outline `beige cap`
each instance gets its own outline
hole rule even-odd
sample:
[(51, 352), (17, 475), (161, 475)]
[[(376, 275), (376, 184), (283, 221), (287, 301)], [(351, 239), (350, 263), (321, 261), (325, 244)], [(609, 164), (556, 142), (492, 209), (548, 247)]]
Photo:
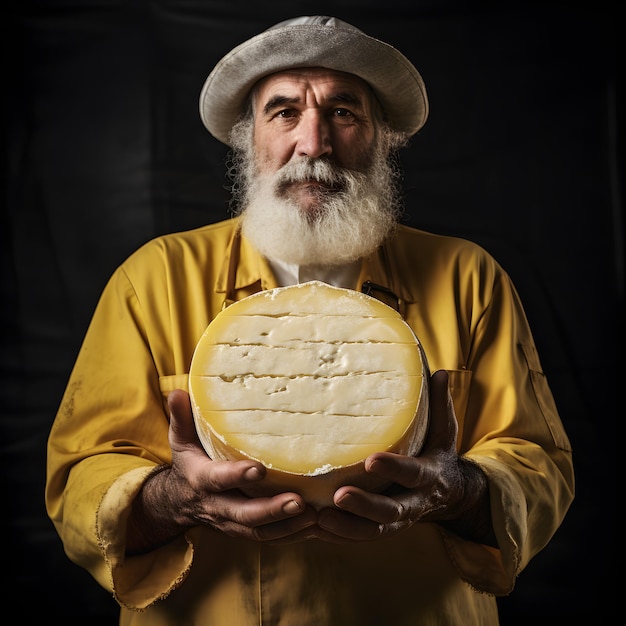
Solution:
[(305, 16), (284, 21), (240, 44), (220, 60), (206, 80), (202, 89), (199, 102), (201, 119), (211, 134), (228, 146), (230, 131), (242, 112), (249, 92), (258, 80), (273, 73), (296, 67), (321, 67), (353, 74), (364, 80), (372, 87), (384, 110), (392, 128), (413, 135), (424, 125), (428, 115), (428, 101), (425, 87), (419, 72), (405, 56), (391, 45), (369, 36), (359, 29), (337, 18), (324, 16)]

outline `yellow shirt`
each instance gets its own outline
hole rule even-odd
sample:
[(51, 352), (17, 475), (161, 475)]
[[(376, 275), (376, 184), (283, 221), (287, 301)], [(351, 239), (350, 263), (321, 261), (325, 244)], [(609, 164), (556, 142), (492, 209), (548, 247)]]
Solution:
[[(315, 540), (284, 546), (272, 546), (231, 538), (210, 528), (198, 528), (147, 555), (125, 557), (125, 522), (133, 497), (155, 465), (169, 462), (167, 395), (175, 388), (187, 389), (187, 373), (197, 341), (226, 298), (232, 242), (238, 219), (154, 239), (128, 258), (112, 276), (101, 297), (81, 349), (49, 437), (46, 496), (47, 510), (61, 537), (69, 558), (92, 573), (102, 586), (112, 591), (121, 606), (121, 624), (159, 626), (186, 624), (324, 626), (498, 624), (495, 595), (509, 594), (521, 569), (552, 539), (574, 497), (574, 481), (571, 449), (543, 372), (522, 307), (507, 274), (484, 250), (471, 242), (401, 227), (395, 238), (363, 262), (357, 288), (366, 280), (390, 289), (398, 298), (401, 312), (423, 345), (432, 371), (447, 369), (459, 425), (458, 451), (479, 463), (488, 476), (492, 514), (499, 550), (466, 541), (434, 524), (420, 523), (386, 541), (345, 545), (328, 544)], [(235, 300), (278, 285), (268, 264), (243, 237), (233, 283)]]

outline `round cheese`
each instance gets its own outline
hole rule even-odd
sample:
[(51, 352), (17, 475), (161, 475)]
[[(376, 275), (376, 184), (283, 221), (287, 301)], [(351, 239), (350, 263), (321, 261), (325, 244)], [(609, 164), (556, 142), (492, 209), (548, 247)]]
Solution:
[(216, 316), (199, 340), (190, 366), (189, 389), (196, 428), (202, 445), (213, 460), (256, 459), (268, 469), (265, 479), (245, 491), (251, 495), (266, 495), (295, 490), (316, 507), (331, 506), (334, 491), (343, 484), (353, 484), (376, 492), (387, 486), (364, 471), (364, 460), (375, 451), (388, 451), (417, 456), (423, 444), (428, 424), (428, 365), (421, 345), (399, 313), (373, 297), (316, 281), (259, 292), (231, 305)]

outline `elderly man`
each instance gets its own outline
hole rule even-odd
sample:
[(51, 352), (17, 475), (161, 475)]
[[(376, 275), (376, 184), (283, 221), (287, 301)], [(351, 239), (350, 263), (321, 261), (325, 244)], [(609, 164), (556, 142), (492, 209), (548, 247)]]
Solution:
[[(121, 604), (121, 624), (178, 625), (187, 623), (237, 625), (498, 624), (496, 596), (511, 593), (517, 575), (552, 538), (573, 500), (574, 480), (570, 445), (548, 387), (522, 307), (507, 274), (484, 250), (467, 241), (434, 235), (400, 225), (401, 205), (395, 154), (425, 123), (429, 109), (423, 81), (414, 66), (396, 49), (335, 18), (315, 16), (285, 21), (241, 44), (220, 61), (206, 81), (200, 97), (200, 115), (209, 132), (233, 149), (233, 218), (189, 232), (166, 235), (144, 245), (115, 272), (100, 299), (49, 438), (47, 508), (71, 559), (90, 572)], [(365, 470), (393, 485), (381, 494), (344, 484), (334, 494), (332, 507), (316, 510), (296, 492), (250, 498), (240, 489), (263, 480), (266, 468), (256, 460), (220, 461), (209, 459), (197, 438), (187, 389), (190, 361), (201, 334), (223, 306), (263, 290), (312, 280), (367, 292), (397, 309), (420, 339), (434, 373), (430, 382), (431, 423), (426, 444), (417, 458), (379, 451), (366, 459)]]

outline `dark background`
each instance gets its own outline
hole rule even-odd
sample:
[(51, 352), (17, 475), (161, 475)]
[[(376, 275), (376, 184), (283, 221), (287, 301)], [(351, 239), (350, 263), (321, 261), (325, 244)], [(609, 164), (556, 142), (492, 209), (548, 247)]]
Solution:
[(512, 595), (499, 601), (503, 624), (528, 623), (529, 617), (593, 618), (595, 624), (614, 614), (615, 514), (616, 391), (623, 379), (623, 237), (619, 130), (623, 122), (622, 80), (617, 68), (617, 16), (602, 3), (352, 0), (276, 3), (187, 0), (133, 0), (13, 1), (2, 8), (4, 199), (0, 225), (2, 281), (0, 377), (1, 417), (2, 541), (5, 553), (3, 597), (24, 618), (64, 618), (64, 623), (115, 624), (118, 605), (82, 570), (69, 561), (44, 510), (45, 448), (48, 432), (83, 335), (101, 289), (116, 265), (147, 239), (164, 232), (189, 228), (228, 217), (223, 161), (226, 149), (203, 130), (197, 110), (199, 90), (214, 63), (235, 45), (280, 20), (303, 14), (333, 14), (396, 46), (414, 62), (425, 79), (431, 102), (431, 117), (403, 157), (408, 222), (422, 228), (473, 239), (490, 251), (511, 274), (525, 303), (543, 363), (575, 451), (577, 498), (551, 544), (522, 573)]

